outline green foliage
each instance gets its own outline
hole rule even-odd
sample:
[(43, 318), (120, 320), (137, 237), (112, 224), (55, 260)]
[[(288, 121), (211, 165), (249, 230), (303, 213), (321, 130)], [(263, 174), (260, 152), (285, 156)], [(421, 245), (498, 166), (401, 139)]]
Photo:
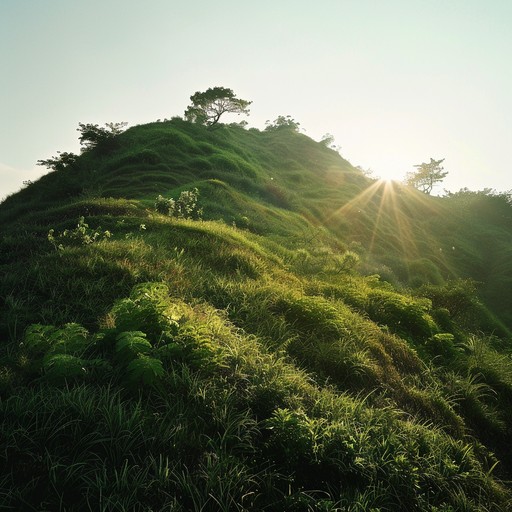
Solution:
[(198, 206), (199, 189), (195, 188), (194, 189), (182, 191), (178, 199), (166, 198), (160, 195), (156, 198), (155, 207), (156, 211), (162, 214), (182, 219), (201, 219), (203, 211)]
[(38, 160), (37, 164), (56, 171), (61, 171), (65, 169), (72, 168), (77, 161), (78, 157), (77, 155), (70, 152), (58, 152), (58, 156), (54, 157), (44, 160)]
[(32, 355), (53, 354), (80, 354), (85, 350), (88, 339), (88, 331), (80, 325), (75, 323), (69, 323), (60, 328), (49, 325), (34, 324), (28, 327), (26, 331), (23, 343), (25, 349)]
[(210, 334), (203, 329), (189, 323), (184, 315), (184, 307), (170, 301), (167, 286), (160, 283), (147, 283), (135, 287), (130, 298), (117, 301), (108, 315), (115, 326), (114, 332), (118, 333), (115, 338), (116, 357), (123, 364), (128, 365), (134, 360), (142, 357), (143, 362), (134, 364), (141, 371), (147, 367), (151, 374), (158, 375), (153, 359), (170, 364), (183, 363), (195, 368), (210, 368), (218, 363), (218, 349), (212, 341)]
[(265, 421), (265, 426), (272, 434), (269, 440), (268, 445), (269, 452), (275, 457), (282, 458), (284, 462), (292, 467), (296, 467), (304, 458), (313, 456), (313, 452), (315, 437), (315, 422), (309, 419), (303, 411), (291, 411), (288, 409), (277, 408), (273, 413), (271, 417)]
[(47, 235), (48, 241), (58, 250), (62, 250), (66, 247), (69, 247), (92, 244), (101, 241), (107, 240), (111, 238), (112, 234), (109, 230), (101, 231), (101, 227), (93, 229), (85, 222), (85, 218), (81, 216), (78, 221), (77, 227), (71, 230), (67, 229), (60, 233), (55, 234), (55, 229), (50, 229)]
[(112, 149), (114, 138), (123, 132), (127, 124), (126, 122), (122, 122), (118, 123), (106, 123), (104, 128), (96, 124), (87, 123), (89, 124), (80, 123), (77, 129), (80, 133), (79, 141), (84, 150), (90, 150), (96, 148), (103, 150), (106, 149)]
[(119, 360), (121, 362), (126, 364), (130, 362), (141, 355), (148, 355), (151, 351), (152, 347), (150, 343), (146, 338), (145, 332), (137, 331), (125, 331), (117, 335), (115, 348), (116, 356)]
[(163, 377), (165, 373), (162, 363), (159, 359), (153, 357), (149, 357), (141, 353), (127, 365), (126, 369), (128, 381), (131, 385), (135, 384), (138, 386), (151, 386), (157, 383), (159, 379)]
[(512, 214), (512, 191), (503, 192), (499, 192), (492, 189), (486, 189), (479, 191), (472, 191), (464, 187), (457, 192), (448, 192), (447, 197), (452, 202), (457, 204), (464, 209), (464, 213), (468, 214), (474, 213), (480, 217), (488, 219), (498, 223), (510, 221)]
[(46, 381), (58, 384), (87, 379), (90, 375), (110, 369), (109, 364), (105, 361), (92, 357), (97, 340), (95, 336), (90, 336), (88, 330), (76, 323), (69, 323), (59, 328), (49, 325), (34, 324), (28, 327), (23, 340), (21, 344), (23, 359), (28, 358), (24, 364), (25, 371), (32, 374), (40, 373)]
[(360, 262), (360, 258), (358, 254), (353, 251), (345, 251), (336, 263), (337, 271), (339, 273), (348, 273), (352, 272), (356, 269)]
[(322, 136), (320, 143), (326, 147), (333, 148), (337, 147), (334, 145), (335, 139), (333, 135), (329, 133), (327, 133)]
[(457, 349), (454, 342), (454, 335), (450, 333), (436, 333), (430, 338), (426, 342), (426, 346), (434, 356), (441, 356), (448, 360), (447, 362), (454, 359), (458, 353)]
[(376, 289), (369, 292), (368, 297), (368, 307), (367, 311), (371, 319), (382, 325), (388, 326), (391, 330), (400, 334), (406, 337), (417, 337), (424, 339), (430, 336), (436, 328), (435, 324), (429, 314), (431, 307), (431, 302), (427, 299), (416, 299), (385, 290)]
[(117, 300), (109, 314), (118, 332), (131, 331), (144, 331), (149, 337), (152, 343), (157, 344), (163, 333), (176, 333), (179, 328), (178, 323), (182, 317), (180, 310), (171, 303), (168, 297), (169, 289), (164, 283), (143, 283), (133, 288), (130, 298)]
[(406, 184), (414, 187), (427, 194), (430, 194), (434, 186), (444, 180), (448, 173), (441, 165), (444, 160), (445, 159), (437, 160), (430, 158), (430, 163), (423, 163), (415, 166), (418, 170), (407, 174), (405, 180)]
[[(376, 508), (429, 510), (444, 503), (456, 509), (455, 490), (478, 509), (494, 499), (497, 511), (506, 510), (506, 493), (492, 478), (475, 448), (428, 425), (401, 419), (402, 413), (370, 406), (369, 399), (351, 398), (328, 387), (320, 388), (312, 379), (275, 354), (263, 350), (258, 340), (231, 326), (219, 312), (205, 305), (190, 311), (190, 319), (174, 333), (173, 340), (153, 347), (143, 332), (117, 332), (113, 358), (114, 365), (101, 380), (81, 384), (99, 359), (110, 356), (100, 348), (109, 341), (112, 327), (104, 329), (105, 339), (100, 343), (77, 325), (60, 329), (35, 326), (29, 331), (38, 354), (55, 344), (43, 341), (50, 337), (82, 340), (90, 355), (57, 354), (44, 356), (44, 383), (33, 382), (0, 402), (0, 434), (5, 487), (1, 499), (10, 507), (19, 508), (21, 503), (44, 499), (47, 507), (79, 510), (84, 501), (77, 501), (77, 492), (91, 504), (111, 503), (117, 507), (189, 510), (207, 507), (212, 495), (216, 505), (228, 510), (241, 502), (247, 510), (277, 509), (284, 510), (296, 505), (321, 506), (333, 511), (336, 504), (373, 504)], [(191, 373), (196, 366), (168, 360), (161, 349), (167, 345), (212, 346), (212, 333), (223, 347), (224, 364), (211, 367), (209, 372)], [(148, 283), (133, 289), (132, 300), (148, 300), (163, 311), (173, 307), (166, 286)], [(303, 299), (296, 307), (305, 312), (305, 332), (314, 328), (308, 321), (327, 315), (332, 323), (337, 313), (336, 308), (321, 312), (329, 306), (327, 301)], [(473, 386), (467, 396), (474, 396), (485, 412), (486, 389)], [(144, 393), (144, 398), (122, 392), (118, 385)], [(269, 413), (261, 418), (254, 417), (254, 409), (263, 412), (262, 399)], [(29, 484), (36, 475), (42, 487)], [(374, 488), (371, 497), (365, 490)]]
[(289, 130), (295, 132), (299, 132), (300, 123), (295, 120), (288, 115), (286, 116), (280, 115), (272, 122), (268, 120), (266, 122), (266, 126), (265, 130), (270, 132), (278, 130)]
[(479, 330), (490, 332), (499, 329), (500, 326), (490, 317), (489, 313), (479, 298), (477, 292), (476, 283), (471, 279), (458, 279), (442, 285), (426, 284), (418, 289), (418, 294), (431, 300), (434, 308), (439, 309), (443, 309), (449, 312), (449, 321), (453, 326), (453, 322), (464, 329), (474, 332)]
[(211, 127), (218, 123), (221, 116), (226, 113), (249, 114), (249, 106), (252, 102), (237, 98), (232, 90), (223, 87), (208, 88), (205, 92), (197, 92), (190, 97), (192, 103), (185, 112), (185, 119), (192, 122), (203, 124)]
[(55, 354), (46, 356), (43, 361), (43, 371), (46, 378), (51, 381), (58, 382), (72, 380), (85, 376), (86, 370), (84, 360), (73, 355), (63, 353), (65, 354)]
[(197, 369), (211, 369), (220, 363), (218, 348), (212, 340), (211, 333), (206, 329), (186, 322), (183, 318), (182, 308), (170, 301), (167, 286), (156, 283), (146, 283), (134, 287), (130, 298), (117, 301), (108, 315), (109, 321), (115, 325), (101, 329), (97, 335), (91, 336), (85, 328), (75, 322), (59, 327), (37, 324), (28, 327), (21, 345), (25, 357), (30, 359), (23, 365), (32, 373), (42, 373), (46, 379), (56, 384), (101, 376), (102, 380), (114, 375), (117, 366), (129, 387), (138, 387), (156, 384), (164, 375), (164, 365), (185, 364)]

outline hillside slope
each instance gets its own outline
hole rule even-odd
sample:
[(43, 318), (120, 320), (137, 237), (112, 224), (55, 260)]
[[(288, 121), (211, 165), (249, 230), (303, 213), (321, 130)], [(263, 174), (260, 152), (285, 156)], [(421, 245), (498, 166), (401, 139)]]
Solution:
[(1, 315), (2, 357), (0, 364), (2, 500), (14, 510), (382, 510), (508, 510), (511, 489), (502, 480), (512, 475), (512, 458), (505, 448), (511, 442), (512, 369), (510, 351), (512, 319), (512, 208), (505, 195), (463, 192), (444, 198), (429, 197), (414, 190), (369, 179), (330, 149), (291, 129), (245, 130), (238, 126), (222, 126), (215, 130), (177, 119), (132, 128), (82, 153), (76, 160), (6, 199), (0, 206)]

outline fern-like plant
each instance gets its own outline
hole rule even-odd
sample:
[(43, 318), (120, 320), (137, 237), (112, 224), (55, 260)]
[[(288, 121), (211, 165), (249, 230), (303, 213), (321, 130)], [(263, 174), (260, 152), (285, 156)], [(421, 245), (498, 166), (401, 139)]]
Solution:
[(147, 355), (151, 353), (152, 347), (150, 343), (146, 338), (146, 334), (140, 331), (127, 331), (119, 334), (116, 338), (115, 351), (116, 357), (121, 363), (128, 364), (140, 355)]
[(111, 311), (116, 327), (117, 332), (130, 331), (143, 331), (148, 337), (152, 344), (156, 344), (161, 340), (163, 333), (176, 334), (179, 328), (178, 322), (181, 318), (179, 311), (173, 306), (168, 297), (169, 293), (168, 287), (162, 283), (145, 283), (134, 288), (129, 298), (117, 301)]
[(142, 385), (150, 386), (154, 385), (164, 376), (165, 372), (162, 363), (159, 359), (142, 354), (140, 354), (128, 364), (126, 368), (126, 374), (128, 382), (131, 386)]
[(35, 356), (46, 354), (82, 354), (87, 349), (89, 332), (84, 327), (76, 323), (69, 323), (60, 328), (49, 325), (34, 324), (28, 327), (25, 336), (23, 344), (30, 354)]
[(43, 359), (43, 369), (45, 378), (55, 383), (57, 383), (68, 380), (73, 380), (85, 376), (86, 374), (85, 362), (81, 358), (68, 354), (51, 354)]

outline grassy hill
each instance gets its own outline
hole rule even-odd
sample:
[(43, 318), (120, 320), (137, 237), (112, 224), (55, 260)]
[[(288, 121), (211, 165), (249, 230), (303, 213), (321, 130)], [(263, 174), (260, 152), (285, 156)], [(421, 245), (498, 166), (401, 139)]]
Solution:
[(0, 206), (1, 319), (0, 402), (1, 411), (0, 498), (7, 510), (408, 510), (508, 510), (511, 504), (512, 457), (507, 449), (512, 438), (512, 368), (510, 355), (512, 320), (512, 209), (508, 195), (465, 191), (438, 199), (402, 186), (368, 179), (334, 151), (289, 128), (277, 127), (262, 131), (227, 124), (214, 129), (176, 119), (131, 128), (94, 147), (5, 200)]

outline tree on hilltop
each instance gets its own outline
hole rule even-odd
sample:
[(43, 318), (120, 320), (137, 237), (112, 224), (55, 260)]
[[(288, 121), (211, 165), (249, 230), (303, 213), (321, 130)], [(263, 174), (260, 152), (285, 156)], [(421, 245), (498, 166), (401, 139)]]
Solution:
[(408, 185), (412, 186), (425, 193), (430, 194), (434, 186), (438, 183), (442, 182), (448, 174), (441, 165), (444, 160), (445, 159), (437, 160), (430, 158), (430, 163), (423, 163), (415, 166), (418, 170), (407, 173), (404, 182)]
[(249, 114), (249, 106), (252, 102), (237, 98), (231, 89), (222, 87), (208, 88), (205, 92), (197, 92), (190, 97), (192, 103), (185, 112), (185, 119), (192, 122), (203, 124), (211, 127), (218, 123), (221, 116), (226, 113)]
[(286, 116), (280, 115), (272, 122), (268, 120), (265, 122), (266, 126), (265, 131), (285, 130), (289, 130), (298, 132), (299, 130), (300, 123), (298, 122), (289, 115)]
[(89, 150), (105, 144), (112, 141), (116, 136), (122, 133), (127, 125), (127, 122), (120, 122), (116, 123), (110, 122), (112, 123), (106, 123), (104, 128), (96, 124), (88, 123), (87, 124), (79, 123), (79, 128), (76, 130), (80, 132), (79, 141), (84, 150)]
[[(124, 122), (113, 122), (109, 123), (105, 123), (105, 127), (101, 127), (97, 124), (87, 123), (80, 123), (77, 129), (80, 133), (79, 141), (82, 148), (82, 153), (97, 148), (102, 151), (107, 151), (115, 147), (115, 137), (123, 132), (128, 123)], [(57, 156), (43, 160), (38, 160), (36, 164), (58, 171), (74, 167), (77, 162), (78, 155), (70, 152), (62, 152), (58, 151)]]

